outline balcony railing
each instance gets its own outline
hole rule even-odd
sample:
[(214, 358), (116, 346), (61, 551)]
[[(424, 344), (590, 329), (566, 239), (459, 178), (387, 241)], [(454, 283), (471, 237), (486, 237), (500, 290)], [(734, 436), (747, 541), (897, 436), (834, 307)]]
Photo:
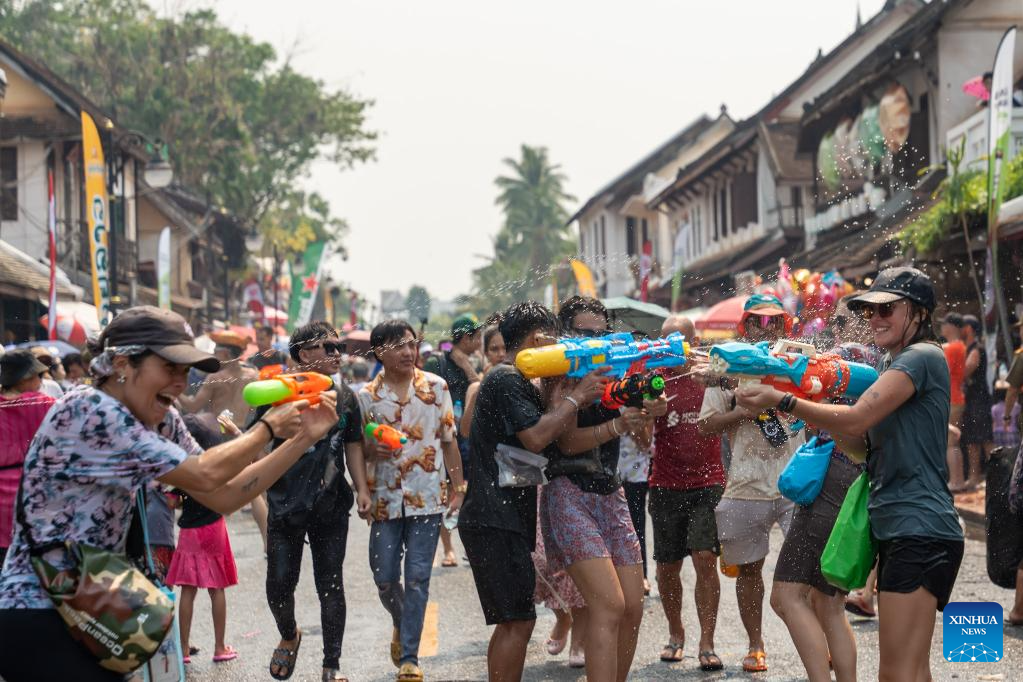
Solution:
[[(957, 149), (965, 140), (964, 155), (960, 170), (975, 170), (986, 171), (988, 151), (988, 109), (984, 108), (972, 115), (964, 121), (950, 129), (946, 135), (946, 154)], [(1023, 150), (1023, 108), (1015, 107), (1012, 111), (1012, 117), (1010, 125), (1009, 158), (1013, 158)], [(947, 170), (951, 173), (951, 167)]]

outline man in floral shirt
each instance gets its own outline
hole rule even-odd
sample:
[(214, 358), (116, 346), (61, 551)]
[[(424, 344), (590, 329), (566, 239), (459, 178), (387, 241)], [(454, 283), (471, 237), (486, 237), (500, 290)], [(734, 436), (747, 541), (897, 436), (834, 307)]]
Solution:
[[(408, 441), (395, 451), (368, 438), (366, 445), (369, 464), (368, 481), (372, 497), (371, 517), (370, 562), (381, 601), (391, 615), (394, 628), (391, 645), (391, 659), (399, 668), (399, 682), (418, 682), (424, 678), (418, 664), (418, 652), (429, 593), (429, 583), (443, 514), (453, 515), (460, 508), (466, 488), (461, 472), (461, 460), (455, 439), (455, 426), (451, 397), (444, 379), (416, 368), (418, 340), (412, 327), (404, 320), (390, 320), (377, 325), (371, 332), (371, 347), (384, 370), (358, 393), (363, 420), (393, 426), (405, 435)], [(401, 582), (401, 562), (404, 553), (406, 571), (404, 588)], [(453, 490), (446, 491), (445, 470), (449, 473)]]

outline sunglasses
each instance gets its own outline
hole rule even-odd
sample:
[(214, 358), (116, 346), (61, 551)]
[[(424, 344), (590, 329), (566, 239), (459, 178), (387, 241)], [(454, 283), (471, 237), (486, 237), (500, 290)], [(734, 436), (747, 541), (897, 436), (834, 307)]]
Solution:
[(305, 347), (306, 350), (316, 350), (322, 348), (327, 355), (334, 354), (340, 355), (345, 353), (347, 349), (346, 344), (339, 342), (325, 342)]
[(871, 320), (875, 315), (883, 319), (890, 318), (893, 314), (898, 302), (889, 302), (876, 305), (868, 304), (862, 304), (858, 312), (859, 316), (864, 320)]
[(751, 320), (755, 319), (758, 320), (761, 327), (766, 329), (783, 321), (782, 316), (778, 315), (764, 315), (752, 314), (746, 319)]
[(590, 329), (582, 329), (573, 327), (571, 330), (573, 336), (587, 338), (597, 338), (609, 334), (611, 330), (607, 329), (596, 330)]

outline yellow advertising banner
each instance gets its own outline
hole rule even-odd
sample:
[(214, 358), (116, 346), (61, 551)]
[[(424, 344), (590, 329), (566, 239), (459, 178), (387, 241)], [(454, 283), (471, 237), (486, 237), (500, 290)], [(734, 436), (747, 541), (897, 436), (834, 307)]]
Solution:
[(579, 295), (586, 297), (594, 298), (598, 297), (593, 275), (591, 271), (586, 264), (578, 260), (572, 259), (570, 264), (576, 279)]
[(83, 163), (87, 209), (94, 304), (96, 308), (100, 327), (105, 327), (108, 321), (110, 309), (110, 284), (108, 276), (109, 248), (107, 217), (106, 169), (101, 141), (95, 123), (90, 115), (83, 111), (81, 115), (82, 127)]

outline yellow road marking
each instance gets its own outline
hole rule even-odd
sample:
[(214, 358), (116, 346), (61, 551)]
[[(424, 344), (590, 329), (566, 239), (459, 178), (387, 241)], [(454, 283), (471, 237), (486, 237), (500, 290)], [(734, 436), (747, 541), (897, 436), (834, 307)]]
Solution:
[(418, 655), (420, 658), (436, 656), (438, 650), (438, 635), (439, 611), (437, 602), (429, 601), (426, 608), (424, 622)]

